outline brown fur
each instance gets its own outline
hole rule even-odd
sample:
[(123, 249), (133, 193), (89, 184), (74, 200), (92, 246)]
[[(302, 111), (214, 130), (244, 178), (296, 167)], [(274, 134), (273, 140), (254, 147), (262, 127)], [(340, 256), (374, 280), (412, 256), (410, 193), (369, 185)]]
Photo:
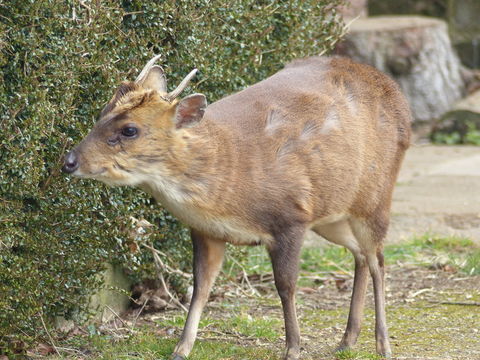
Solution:
[[(314, 57), (293, 62), (272, 77), (208, 106), (202, 120), (194, 126), (177, 128), (173, 120), (179, 101), (167, 102), (161, 93), (133, 84), (124, 84), (104, 110), (100, 120), (92, 131), (74, 151), (79, 160), (79, 168), (75, 175), (94, 178), (113, 184), (138, 186), (152, 194), (168, 209), (202, 236), (204, 241), (219, 241), (251, 245), (264, 242), (271, 254), (278, 289), (284, 306), (287, 335), (287, 359), (297, 359), (299, 335), (294, 314), (294, 291), (299, 250), (305, 229), (311, 228), (332, 241), (347, 247), (354, 253), (360, 278), (356, 298), (363, 302), (365, 268), (369, 267), (377, 287), (378, 306), (377, 350), (385, 355), (390, 352), (382, 313), (383, 269), (382, 244), (387, 230), (392, 192), (400, 165), (410, 140), (410, 114), (407, 102), (393, 81), (369, 66), (357, 64), (345, 58)], [(355, 342), (363, 305), (353, 306), (342, 346), (347, 348)], [(134, 139), (123, 139), (119, 131), (127, 124), (134, 124), (140, 131)], [(177, 349), (178, 356), (188, 355), (194, 340), (183, 338)], [(217, 274), (215, 269), (202, 271)]]

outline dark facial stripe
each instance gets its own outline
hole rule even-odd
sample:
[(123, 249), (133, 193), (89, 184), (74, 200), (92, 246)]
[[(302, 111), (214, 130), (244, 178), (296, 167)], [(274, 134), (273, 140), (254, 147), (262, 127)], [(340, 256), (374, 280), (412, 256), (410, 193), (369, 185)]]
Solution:
[(130, 83), (123, 83), (118, 87), (115, 95), (113, 99), (105, 106), (100, 115), (100, 119), (101, 118), (110, 112), (115, 108), (116, 104), (119, 100), (120, 99), (129, 92), (136, 90), (137, 88), (136, 84), (132, 82), (128, 82)]
[(126, 110), (125, 112), (123, 112), (119, 114), (114, 116), (111, 120), (111, 121), (116, 122), (123, 120), (128, 118)]
[(128, 172), (130, 173), (131, 171), (121, 165), (117, 162), (115, 160), (114, 166), (122, 170), (123, 171)]
[(143, 162), (150, 163), (154, 163), (159, 162), (161, 161), (161, 157), (152, 155), (134, 155), (133, 157), (138, 160)]

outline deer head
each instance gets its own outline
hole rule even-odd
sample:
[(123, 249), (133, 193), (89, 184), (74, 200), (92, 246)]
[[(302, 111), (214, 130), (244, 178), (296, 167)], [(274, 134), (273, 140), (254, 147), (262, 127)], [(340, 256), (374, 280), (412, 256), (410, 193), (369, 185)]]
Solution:
[(163, 69), (154, 63), (161, 57), (157, 55), (148, 62), (134, 82), (122, 82), (114, 95), (101, 112), (99, 119), (88, 135), (72, 150), (65, 157), (63, 171), (79, 177), (97, 179), (109, 184), (124, 185), (137, 185), (145, 181), (145, 177), (153, 172), (159, 172), (166, 176), (178, 162), (171, 162), (185, 143), (184, 129), (196, 125), (203, 117), (207, 104), (204, 94), (193, 94), (178, 100), (179, 96), (198, 71), (193, 69), (173, 91), (167, 93), (167, 82)]

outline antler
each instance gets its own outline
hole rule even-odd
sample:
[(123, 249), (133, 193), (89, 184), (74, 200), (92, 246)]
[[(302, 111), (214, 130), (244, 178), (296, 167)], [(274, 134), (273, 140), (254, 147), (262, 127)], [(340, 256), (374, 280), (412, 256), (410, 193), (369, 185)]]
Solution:
[(167, 99), (171, 102), (172, 101), (181, 94), (182, 91), (186, 88), (188, 84), (198, 71), (197, 69), (194, 69), (187, 75), (177, 87), (176, 89), (169, 93), (164, 97)]
[(144, 77), (148, 74), (149, 71), (155, 63), (161, 56), (162, 55), (156, 55), (148, 62), (138, 76), (135, 81), (135, 83), (139, 83), (143, 81)]
[[(176, 89), (164, 96), (164, 98), (170, 102), (180, 95), (183, 90), (188, 86), (188, 84), (198, 71), (196, 68), (187, 75), (177, 87)], [(142, 83), (147, 75), (154, 65), (157, 60), (162, 56), (160, 55), (156, 55), (147, 63), (136, 79), (134, 83)]]

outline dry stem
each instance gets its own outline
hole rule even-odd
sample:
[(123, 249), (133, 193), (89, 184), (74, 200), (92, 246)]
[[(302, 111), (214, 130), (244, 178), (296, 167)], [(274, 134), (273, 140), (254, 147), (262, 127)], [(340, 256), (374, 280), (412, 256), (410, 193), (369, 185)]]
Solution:
[(154, 260), (155, 266), (157, 270), (157, 274), (163, 288), (163, 289), (168, 296), (176, 305), (180, 307), (183, 311), (188, 312), (188, 309), (169, 291), (165, 281), (164, 278), (163, 273), (167, 268), (161, 259), (158, 254), (160, 252), (151, 245), (149, 245), (143, 244), (143, 245), (151, 250)]

